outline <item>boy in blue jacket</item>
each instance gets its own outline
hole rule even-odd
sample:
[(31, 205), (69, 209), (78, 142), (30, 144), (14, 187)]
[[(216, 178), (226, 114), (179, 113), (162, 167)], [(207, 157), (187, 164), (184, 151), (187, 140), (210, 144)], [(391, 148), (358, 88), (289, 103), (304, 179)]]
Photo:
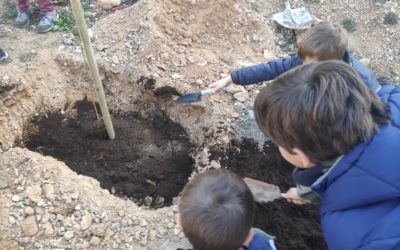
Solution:
[[(400, 249), (400, 88), (388, 85), (383, 86), (377, 95), (369, 90), (356, 72), (349, 65), (339, 61), (328, 61), (305, 65), (292, 70), (275, 79), (270, 85), (261, 90), (256, 99), (255, 106), (256, 120), (260, 128), (278, 147), (283, 157), (297, 167), (296, 181), (303, 181), (303, 186), (308, 186), (322, 199), (320, 208), (322, 230), (329, 249)], [(301, 201), (295, 189), (291, 189), (285, 196), (290, 201)]]
[(230, 171), (223, 169), (211, 170), (197, 176), (186, 185), (182, 193), (179, 205), (178, 225), (182, 227), (184, 233), (195, 249), (202, 250), (272, 250), (276, 249), (274, 243), (273, 238), (259, 229), (251, 228), (253, 223), (255, 208), (254, 200), (251, 192), (248, 187), (240, 177)]
[(380, 86), (373, 72), (366, 67), (352, 56), (347, 50), (348, 42), (348, 37), (347, 33), (340, 25), (323, 22), (314, 26), (299, 37), (297, 42), (298, 54), (288, 58), (282, 59), (278, 59), (233, 71), (230, 75), (209, 85), (209, 87), (217, 91), (233, 83), (240, 85), (247, 85), (269, 81), (274, 79), (283, 73), (297, 66), (314, 62), (334, 59), (343, 61), (350, 65), (357, 71), (364, 82), (369, 88), (376, 93), (379, 90)]

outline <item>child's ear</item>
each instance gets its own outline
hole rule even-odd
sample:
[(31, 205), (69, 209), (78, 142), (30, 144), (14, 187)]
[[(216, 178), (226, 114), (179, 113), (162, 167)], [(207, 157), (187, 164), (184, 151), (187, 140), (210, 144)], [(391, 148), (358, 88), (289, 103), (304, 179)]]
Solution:
[(302, 163), (302, 167), (305, 168), (309, 168), (313, 167), (317, 165), (317, 163), (308, 156), (301, 150), (297, 148), (294, 148), (293, 151), (295, 154), (299, 156)]
[(176, 218), (176, 225), (178, 228), (182, 228), (181, 224), (180, 213), (177, 213)]

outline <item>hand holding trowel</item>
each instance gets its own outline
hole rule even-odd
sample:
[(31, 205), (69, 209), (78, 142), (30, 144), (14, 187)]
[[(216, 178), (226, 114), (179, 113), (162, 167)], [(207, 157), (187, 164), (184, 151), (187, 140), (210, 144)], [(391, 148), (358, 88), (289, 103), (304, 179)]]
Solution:
[(270, 202), (276, 199), (281, 198), (285, 198), (289, 202), (297, 205), (301, 205), (308, 204), (309, 202), (300, 198), (297, 193), (297, 188), (291, 188), (285, 193), (281, 193), (279, 187), (274, 185), (246, 177), (243, 180), (247, 185), (252, 193), (255, 201), (259, 203), (263, 203)]
[(204, 90), (200, 92), (190, 93), (187, 94), (177, 99), (177, 102), (184, 103), (188, 103), (193, 102), (200, 101), (202, 97), (203, 96), (207, 95), (212, 94), (216, 91), (215, 90), (211, 88)]

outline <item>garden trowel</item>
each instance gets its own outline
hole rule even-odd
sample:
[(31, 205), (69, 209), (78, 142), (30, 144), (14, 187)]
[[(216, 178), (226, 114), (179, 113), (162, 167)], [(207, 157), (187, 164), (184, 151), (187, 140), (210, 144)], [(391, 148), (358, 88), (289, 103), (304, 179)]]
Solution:
[(214, 93), (214, 89), (210, 89), (212, 88), (201, 91), (202, 92), (189, 93), (177, 99), (177, 102), (184, 103), (194, 102), (199, 101), (201, 100), (202, 96), (208, 95)]
[(303, 7), (294, 9), (291, 9), (290, 4), (288, 0), (284, 0), (285, 8), (286, 9), (282, 12), (275, 13), (272, 17), (272, 19), (282, 26), (289, 29), (306, 29), (310, 27), (313, 23), (314, 19), (312, 15)]
[(248, 185), (250, 189), (256, 202), (261, 203), (271, 202), (272, 201), (279, 198), (282, 198), (282, 195), (280, 191), (279, 187), (271, 184), (260, 181), (250, 178), (247, 177), (242, 180)]

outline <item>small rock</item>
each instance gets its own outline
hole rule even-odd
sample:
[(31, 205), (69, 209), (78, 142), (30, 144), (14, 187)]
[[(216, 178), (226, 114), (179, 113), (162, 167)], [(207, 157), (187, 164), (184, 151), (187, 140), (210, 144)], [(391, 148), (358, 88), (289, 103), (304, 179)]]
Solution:
[(40, 221), (42, 222), (40, 223), (44, 223), (43, 224), (48, 222), (50, 220), (50, 216), (48, 212), (45, 212)]
[(159, 236), (158, 234), (159, 238), (163, 238), (167, 232), (167, 230), (166, 229), (161, 227), (161, 228), (158, 229)]
[(38, 185), (34, 186), (32, 186), (27, 188), (25, 192), (28, 198), (32, 201), (36, 203), (38, 203), (41, 199), (42, 190), (40, 186)]
[(119, 60), (117, 56), (115, 54), (112, 58), (112, 62), (116, 64), (119, 64)]
[(215, 169), (220, 169), (221, 167), (220, 163), (218, 161), (214, 160), (212, 160), (210, 164), (211, 167)]
[(109, 10), (113, 8), (115, 6), (119, 6), (121, 4), (121, 0), (98, 0), (97, 3), (99, 6), (101, 8), (105, 10)]
[(64, 239), (67, 240), (71, 240), (74, 236), (74, 232), (72, 231), (67, 231), (64, 235)]
[(45, 231), (45, 235), (50, 236), (54, 234), (54, 230), (51, 224), (52, 223), (45, 223), (43, 227)]
[(150, 196), (146, 196), (144, 200), (144, 204), (147, 206), (150, 206), (152, 203), (153, 198)]
[(101, 224), (97, 225), (96, 224), (90, 227), (90, 229), (91, 233), (96, 236), (100, 237), (104, 237), (106, 233), (107, 230), (105, 226)]
[(142, 219), (140, 223), (140, 226), (145, 227), (148, 225), (147, 221), (143, 219)]
[(90, 245), (88, 241), (87, 240), (83, 240), (83, 242), (79, 244), (76, 245), (76, 248), (79, 249), (87, 249)]
[(0, 180), (0, 190), (4, 189), (8, 187), (8, 184), (5, 182)]
[(180, 234), (181, 230), (178, 228), (174, 228), (174, 236), (178, 236)]
[(92, 222), (92, 218), (90, 214), (87, 214), (83, 216), (81, 222), (80, 227), (82, 231), (86, 230), (87, 229), (91, 226)]
[(25, 214), (28, 215), (33, 215), (35, 211), (34, 210), (32, 207), (26, 207), (24, 211)]
[(33, 215), (29, 215), (31, 216), (26, 217), (23, 223), (21, 228), (23, 235), (28, 236), (33, 236), (37, 233), (38, 229), (38, 228), (35, 217)]
[(94, 37), (93, 30), (90, 28), (88, 28), (87, 31), (90, 38), (93, 38)]
[(71, 198), (76, 200), (77, 199), (79, 198), (79, 192), (74, 192), (70, 194), (70, 196)]
[(172, 79), (178, 79), (182, 78), (182, 75), (181, 75), (177, 73), (174, 73), (171, 75)]
[(160, 196), (157, 196), (154, 202), (154, 206), (156, 207), (160, 207), (164, 206), (164, 204), (165, 198)]
[(263, 53), (263, 57), (268, 60), (270, 60), (274, 58), (274, 54), (269, 50), (264, 50)]
[(13, 195), (11, 199), (13, 200), (11, 201), (18, 202), (21, 200), (21, 197), (18, 195)]
[(51, 184), (44, 184), (42, 187), (43, 195), (47, 198), (51, 197), (53, 196), (55, 192), (54, 190), (54, 186)]
[(118, 230), (120, 228), (120, 224), (118, 223), (112, 223), (111, 228), (113, 231)]
[(16, 222), (16, 221), (15, 217), (11, 216), (9, 216), (9, 223), (11, 224), (15, 224)]
[(150, 230), (149, 235), (149, 236), (151, 240), (155, 239), (156, 235), (157, 235), (157, 231), (155, 230)]
[[(23, 249), (27, 249), (24, 247), (28, 247), (26, 246), (31, 242), (31, 238), (29, 237), (23, 237), (19, 240), (20, 245), (22, 248)], [(19, 249), (21, 249), (20, 247)]]
[(95, 236), (93, 236), (90, 241), (90, 243), (89, 241), (90, 245), (92, 245), (96, 246), (100, 244), (101, 242), (100, 238), (99, 238)]
[(240, 102), (244, 102), (248, 100), (249, 98), (249, 94), (246, 92), (240, 92), (233, 95), (233, 96), (236, 100)]
[(248, 110), (248, 115), (251, 120), (255, 120), (255, 115), (253, 110)]
[(370, 60), (367, 58), (362, 58), (360, 61), (361, 63), (368, 67), (370, 64)]

